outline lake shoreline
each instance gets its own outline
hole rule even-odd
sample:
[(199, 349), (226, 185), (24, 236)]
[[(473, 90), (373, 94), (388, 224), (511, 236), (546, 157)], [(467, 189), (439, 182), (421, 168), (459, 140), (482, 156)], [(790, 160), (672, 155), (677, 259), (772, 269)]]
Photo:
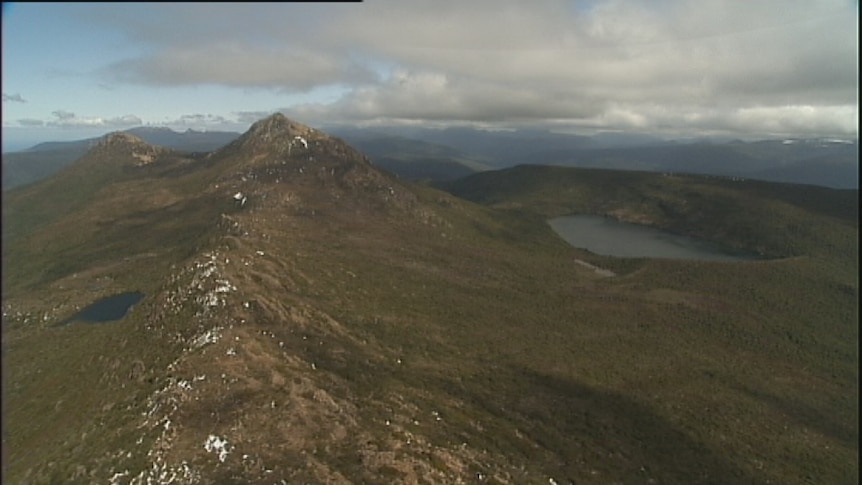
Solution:
[(763, 260), (762, 256), (752, 253), (747, 253), (724, 247), (715, 242), (672, 233), (651, 226), (616, 220), (605, 216), (591, 215), (574, 215), (553, 218), (546, 221), (554, 231), (571, 246), (605, 256), (629, 258), (648, 258), (714, 261), (752, 261)]

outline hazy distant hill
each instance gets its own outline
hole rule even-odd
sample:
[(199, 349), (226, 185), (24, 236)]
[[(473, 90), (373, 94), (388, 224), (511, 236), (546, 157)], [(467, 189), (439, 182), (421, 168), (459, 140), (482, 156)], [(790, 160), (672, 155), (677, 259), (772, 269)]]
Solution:
[(815, 140), (808, 140), (793, 144), (777, 141), (718, 143), (696, 143), (624, 148), (613, 148), (572, 152), (549, 152), (538, 154), (526, 163), (542, 163), (584, 167), (718, 175), (791, 183), (817, 185), (835, 188), (858, 188), (858, 145), (845, 143), (826, 143)]
[(226, 145), (241, 135), (235, 132), (209, 131), (197, 131), (189, 129), (183, 132), (177, 132), (165, 127), (137, 127), (125, 131), (141, 138), (148, 143), (178, 150), (194, 152), (209, 152)]
[[(538, 130), (492, 131), (464, 128), (454, 128), (439, 130), (410, 127), (374, 128), (377, 137), (388, 134), (445, 147), (457, 153), (459, 157), (477, 161), (488, 167), (501, 168), (523, 164), (554, 165), (609, 169), (708, 174), (841, 188), (858, 188), (858, 143), (818, 139), (771, 140), (749, 142), (737, 141), (675, 141), (640, 135), (601, 133), (591, 137), (553, 133)], [(354, 143), (367, 132), (360, 129), (351, 129), (344, 137)], [(406, 152), (407, 143), (397, 149), (402, 154)], [(417, 145), (414, 149), (424, 151), (424, 147)]]
[(89, 141), (85, 142), (61, 142), (40, 144), (28, 151), (2, 153), (2, 190), (7, 190), (32, 183), (51, 176), (72, 163), (84, 154), (88, 148)]
[[(2, 189), (6, 190), (40, 180), (54, 174), (80, 157), (101, 138), (92, 138), (66, 142), (47, 142), (38, 144), (24, 151), (2, 153)], [(154, 127), (138, 127), (124, 131), (139, 137), (148, 143), (178, 150), (192, 152), (208, 152), (221, 147), (238, 137), (239, 133), (213, 131), (202, 132), (191, 130), (176, 132), (168, 128)]]
[[(476, 171), (529, 164), (684, 173), (696, 173), (841, 188), (858, 188), (858, 144), (820, 139), (771, 140), (750, 142), (735, 141), (672, 141), (645, 135), (618, 133), (601, 133), (591, 136), (555, 133), (539, 130), (491, 131), (467, 128), (432, 129), (417, 127), (388, 127), (364, 128), (339, 126), (328, 130), (366, 153), (376, 164), (407, 180), (452, 180)], [(80, 156), (94, 140), (43, 143), (24, 152), (3, 153), (3, 190), (45, 178)], [(180, 150), (206, 152), (224, 145), (239, 135), (231, 132), (175, 132), (166, 128), (139, 127), (127, 131), (150, 143)]]
[(751, 173), (749, 177), (766, 180), (793, 183), (805, 183), (836, 188), (858, 188), (859, 176), (858, 154), (831, 154), (802, 160), (794, 161), (782, 166), (765, 169)]
[(456, 179), (477, 171), (490, 169), (487, 165), (453, 147), (396, 135), (386, 134), (368, 130), (341, 128), (332, 132), (342, 138), (370, 157), (375, 164), (407, 180), (428, 180), (439, 181)]
[(505, 167), (520, 163), (525, 163), (524, 159), (539, 151), (552, 150), (580, 150), (599, 147), (591, 137), (578, 135), (553, 133), (543, 130), (534, 130), (526, 129), (511, 131), (491, 131), (460, 127), (436, 130), (412, 127), (393, 129), (403, 136), (452, 147), (466, 155), (495, 168)]

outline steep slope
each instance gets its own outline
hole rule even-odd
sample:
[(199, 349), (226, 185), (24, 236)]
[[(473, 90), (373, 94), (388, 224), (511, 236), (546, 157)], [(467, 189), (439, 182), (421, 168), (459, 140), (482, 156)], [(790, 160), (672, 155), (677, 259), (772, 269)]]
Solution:
[[(50, 142), (42, 143), (23, 151), (2, 153), (3, 182), (2, 189), (7, 190), (39, 181), (49, 177), (75, 162), (99, 141), (99, 138), (64, 142)], [(231, 132), (200, 132), (189, 130), (179, 133), (168, 128), (146, 127), (128, 129), (124, 133), (134, 136), (150, 144), (184, 152), (207, 152), (220, 148), (237, 138), (240, 134)]]
[[(4, 399), (4, 477), (12, 482), (115, 483), (720, 483), (806, 482), (857, 483), (858, 419), (851, 394), (859, 360), (848, 340), (855, 330), (854, 284), (845, 267), (833, 275), (810, 260), (757, 263), (616, 262), (567, 247), (541, 219), (527, 212), (492, 210), (426, 187), (407, 184), (378, 169), (341, 140), (277, 115), (259, 122), (227, 147), (193, 159), (161, 151), (146, 165), (137, 165), (149, 148), (133, 140), (107, 138), (66, 181), (99, 175), (99, 185), (62, 207), (50, 201), (70, 187), (54, 179), (7, 196), (4, 223), (18, 227), (4, 249), (3, 393)], [(96, 298), (133, 289), (147, 294), (119, 323), (53, 326)], [(575, 257), (615, 268), (620, 276), (606, 279), (573, 262)], [(28, 208), (44, 197), (39, 224), (27, 225)], [(828, 329), (818, 334), (808, 327), (815, 311)], [(795, 291), (778, 302), (776, 281)], [(798, 286), (811, 293), (799, 299)]]

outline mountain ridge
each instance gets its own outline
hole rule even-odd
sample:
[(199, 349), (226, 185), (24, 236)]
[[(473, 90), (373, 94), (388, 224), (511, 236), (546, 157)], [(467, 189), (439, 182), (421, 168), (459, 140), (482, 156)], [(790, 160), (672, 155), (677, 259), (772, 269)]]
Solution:
[[(458, 483), (592, 483), (656, 481), (666, 483), (856, 483), (858, 446), (858, 349), (852, 344), (858, 328), (855, 222), (834, 201), (792, 186), (674, 175), (534, 167), (472, 177), (508, 179), (472, 202), (383, 172), (341, 140), (278, 116), (263, 120), (234, 143), (204, 155), (169, 151), (139, 166), (145, 146), (123, 135), (111, 137), (63, 174), (4, 194), (4, 296), (3, 307), (4, 479), (38, 483), (143, 483), (175, 480), (184, 483)], [(697, 227), (743, 232), (750, 247), (785, 239), (789, 257), (752, 263), (714, 263), (601, 257), (566, 245), (543, 220), (548, 209), (572, 212), (587, 209), (632, 216), (667, 217)], [(121, 321), (54, 326), (97, 298), (134, 290), (146, 295)], [(699, 209), (730, 207), (719, 225)], [(614, 271), (606, 278), (578, 261)]]
[[(677, 141), (630, 135), (601, 133), (591, 137), (559, 134), (538, 130), (524, 130), (500, 133), (465, 129), (440, 130), (340, 127), (332, 132), (364, 152), (380, 166), (408, 180), (446, 180), (465, 176), (472, 172), (527, 163), (664, 172), (699, 173), (841, 188), (858, 188), (858, 143), (824, 139), (784, 139), (747, 142), (739, 141), (693, 140)], [(4, 190), (40, 179), (73, 162), (95, 139), (73, 142), (41, 144), (26, 151), (3, 154)], [(193, 152), (209, 152), (222, 147), (239, 137), (240, 133), (188, 131), (181, 133), (165, 128), (141, 127), (126, 131), (138, 134), (151, 143), (175, 149)]]

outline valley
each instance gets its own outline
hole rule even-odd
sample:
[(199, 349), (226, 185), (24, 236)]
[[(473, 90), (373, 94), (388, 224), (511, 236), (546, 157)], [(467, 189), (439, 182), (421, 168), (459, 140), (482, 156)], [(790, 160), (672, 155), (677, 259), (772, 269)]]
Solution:
[[(688, 175), (541, 166), (518, 166), (425, 185), (399, 179), (338, 138), (275, 114), (218, 150), (192, 154), (153, 146), (134, 136), (110, 135), (57, 175), (3, 194), (3, 478), (14, 483), (786, 483), (858, 483), (858, 191)], [(571, 214), (600, 215), (698, 237), (770, 258), (756, 261), (696, 261), (605, 256), (567, 245), (545, 220)], [(129, 290), (147, 295), (117, 323), (56, 325), (95, 300)]]

